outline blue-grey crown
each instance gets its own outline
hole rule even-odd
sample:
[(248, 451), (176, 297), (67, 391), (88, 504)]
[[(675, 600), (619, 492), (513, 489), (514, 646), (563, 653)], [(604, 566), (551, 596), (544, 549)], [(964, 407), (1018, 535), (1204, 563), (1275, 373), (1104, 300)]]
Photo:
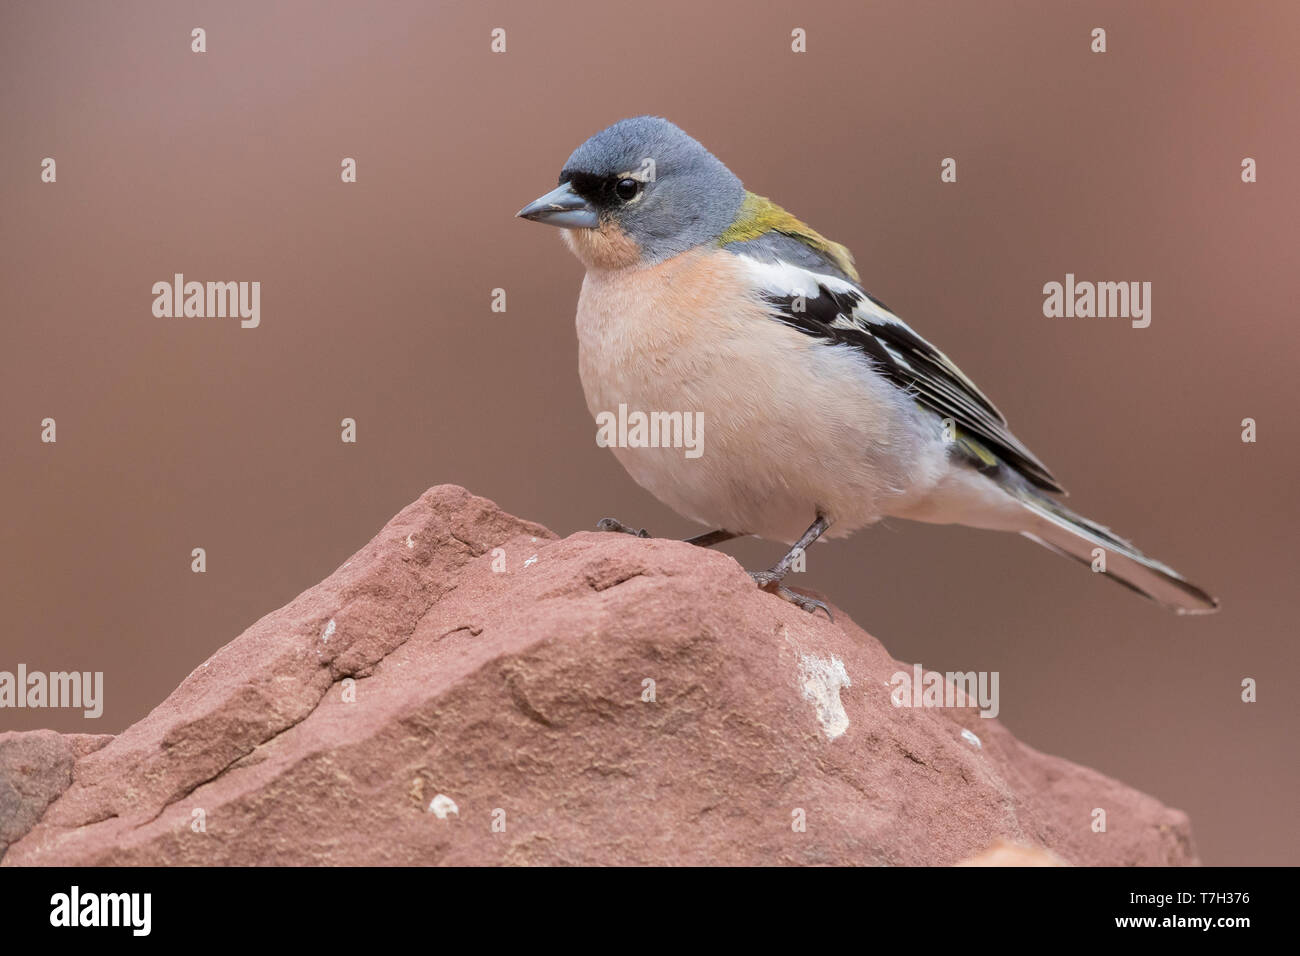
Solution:
[(742, 182), (706, 148), (675, 125), (659, 117), (643, 116), (622, 120), (588, 139), (570, 156), (561, 175), (561, 181), (607, 178), (652, 169), (654, 178), (638, 203), (616, 210), (618, 223), (641, 247), (646, 260), (659, 261), (716, 239), (733, 221), (745, 194)]

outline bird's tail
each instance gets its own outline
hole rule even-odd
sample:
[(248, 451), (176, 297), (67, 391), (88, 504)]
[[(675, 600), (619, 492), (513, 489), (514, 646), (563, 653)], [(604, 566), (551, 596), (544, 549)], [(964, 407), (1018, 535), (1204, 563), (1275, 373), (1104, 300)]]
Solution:
[(1107, 529), (1069, 510), (1055, 500), (1026, 487), (1015, 489), (1014, 494), (1027, 512), (1027, 520), (1019, 530), (1026, 537), (1060, 554), (1075, 559), (1127, 587), (1181, 614), (1213, 613), (1219, 607), (1219, 601), (1167, 566), (1143, 554), (1130, 543), (1120, 538)]

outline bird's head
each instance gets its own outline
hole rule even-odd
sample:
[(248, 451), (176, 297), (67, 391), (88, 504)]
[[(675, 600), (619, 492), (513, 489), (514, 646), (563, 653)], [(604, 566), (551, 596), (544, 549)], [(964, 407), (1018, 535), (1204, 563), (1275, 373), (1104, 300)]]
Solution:
[(519, 211), (520, 217), (561, 227), (569, 247), (589, 268), (612, 269), (654, 264), (718, 238), (730, 226), (746, 194), (740, 180), (703, 146), (672, 123), (657, 117), (643, 116), (620, 121), (585, 141), (570, 157), (561, 171), (558, 187)]

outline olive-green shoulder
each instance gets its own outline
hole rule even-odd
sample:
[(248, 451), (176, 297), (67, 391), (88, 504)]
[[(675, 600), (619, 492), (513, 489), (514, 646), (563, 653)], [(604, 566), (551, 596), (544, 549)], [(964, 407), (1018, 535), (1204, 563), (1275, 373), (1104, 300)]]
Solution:
[(766, 198), (747, 191), (736, 218), (717, 240), (719, 245), (752, 240), (773, 232), (792, 237), (828, 259), (843, 272), (855, 281), (859, 281), (851, 252), (844, 246), (828, 239), (787, 211)]

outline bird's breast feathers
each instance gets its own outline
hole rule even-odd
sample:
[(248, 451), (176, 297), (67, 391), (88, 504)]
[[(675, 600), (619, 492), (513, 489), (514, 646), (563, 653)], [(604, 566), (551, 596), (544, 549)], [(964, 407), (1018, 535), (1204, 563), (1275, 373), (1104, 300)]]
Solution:
[(796, 266), (777, 266), (715, 247), (694, 250), (649, 268), (587, 271), (577, 313), (580, 375), (591, 414), (627, 412), (702, 414), (702, 455), (691, 461), (675, 448), (614, 447), (614, 452), (635, 480), (678, 511), (706, 524), (791, 541), (807, 527), (818, 507), (840, 519), (833, 530), (841, 534), (881, 516), (888, 500), (924, 491), (941, 473), (945, 454), (937, 438), (937, 424), (927, 420), (909, 396), (876, 371), (870, 358), (857, 347), (810, 334), (780, 319), (770, 297), (773, 278), (803, 280)]

